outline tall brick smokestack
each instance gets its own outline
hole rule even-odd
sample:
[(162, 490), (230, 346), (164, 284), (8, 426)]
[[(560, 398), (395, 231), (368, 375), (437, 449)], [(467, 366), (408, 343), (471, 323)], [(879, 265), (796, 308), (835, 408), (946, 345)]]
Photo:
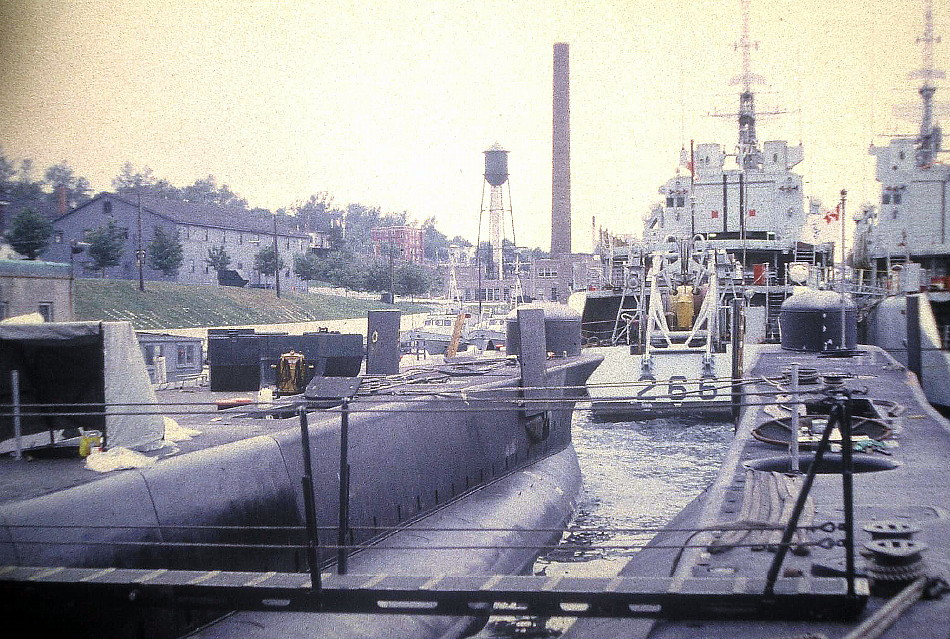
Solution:
[(569, 45), (565, 43), (555, 43), (553, 49), (553, 119), (552, 138), (553, 142), (552, 163), (552, 226), (551, 249), (552, 255), (569, 254), (572, 248), (571, 237), (570, 163), (570, 100), (569, 77)]

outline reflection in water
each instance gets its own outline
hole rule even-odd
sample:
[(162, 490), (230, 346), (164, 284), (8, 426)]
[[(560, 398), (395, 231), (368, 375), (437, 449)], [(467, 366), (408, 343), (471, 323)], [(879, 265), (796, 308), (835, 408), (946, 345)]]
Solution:
[[(645, 544), (654, 534), (619, 532), (607, 529), (630, 528), (658, 528), (665, 525), (713, 480), (731, 441), (733, 430), (731, 422), (686, 417), (612, 423), (593, 420), (589, 411), (577, 410), (574, 416), (573, 438), (585, 482), (576, 515), (562, 539), (562, 545), (585, 547), (556, 549), (541, 557), (535, 564), (535, 573), (552, 576), (591, 577), (613, 576), (619, 572), (639, 545)], [(540, 638), (557, 637), (570, 621), (562, 619), (494, 617), (477, 638), (535, 637)]]

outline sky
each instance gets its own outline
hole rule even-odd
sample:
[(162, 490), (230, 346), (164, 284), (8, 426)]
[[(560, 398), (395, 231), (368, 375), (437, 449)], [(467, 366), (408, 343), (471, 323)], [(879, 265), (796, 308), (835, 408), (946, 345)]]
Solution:
[[(738, 138), (735, 118), (710, 115), (736, 112), (738, 88), (729, 82), (739, 72), (740, 0), (425, 0), (325, 1), (237, 0), (0, 0), (0, 147), (8, 159), (32, 158), (39, 169), (65, 160), (98, 191), (106, 190), (126, 160), (182, 187), (210, 174), (255, 205), (275, 209), (327, 191), (338, 205), (357, 202), (422, 221), (434, 215), (442, 233), (476, 239), (482, 205), (483, 151), (496, 141), (509, 150), (510, 202), (518, 245), (550, 247), (551, 204), (552, 47), (556, 41), (570, 44), (572, 201), (574, 251), (589, 251), (595, 224), (616, 233), (638, 233), (660, 185), (676, 172), (681, 150), (691, 142), (719, 142), (732, 151)], [(914, 132), (917, 123), (894, 117), (893, 106), (919, 102), (909, 72), (920, 67), (924, 0), (752, 0), (751, 7), (752, 70), (768, 82), (756, 88), (758, 110), (784, 112), (758, 119), (759, 140), (783, 139), (804, 144), (806, 160), (795, 169), (805, 176), (805, 193), (832, 207), (846, 188), (850, 211), (877, 197), (868, 145), (888, 134)], [(938, 1), (934, 14), (934, 32), (950, 40), (950, 9)], [(936, 68), (949, 69), (950, 41), (936, 46)]]

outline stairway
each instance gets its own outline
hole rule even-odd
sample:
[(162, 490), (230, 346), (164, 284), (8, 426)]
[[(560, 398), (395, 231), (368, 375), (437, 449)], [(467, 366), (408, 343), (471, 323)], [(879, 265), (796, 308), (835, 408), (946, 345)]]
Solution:
[(767, 317), (766, 334), (765, 339), (766, 343), (776, 343), (780, 342), (780, 336), (779, 317), (782, 304), (789, 294), (784, 290), (772, 290), (767, 293)]

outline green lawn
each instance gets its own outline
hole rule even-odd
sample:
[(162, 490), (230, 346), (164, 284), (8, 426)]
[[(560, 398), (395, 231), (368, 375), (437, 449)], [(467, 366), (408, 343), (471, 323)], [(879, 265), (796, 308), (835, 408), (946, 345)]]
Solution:
[(360, 318), (370, 309), (397, 308), (410, 313), (427, 312), (431, 306), (421, 304), (399, 303), (393, 306), (372, 300), (306, 293), (283, 292), (278, 299), (273, 290), (204, 285), (187, 285), (162, 282), (146, 282), (144, 292), (138, 290), (138, 281), (79, 279), (75, 281), (75, 311), (77, 320), (129, 320), (136, 329), (174, 328), (263, 324)]

